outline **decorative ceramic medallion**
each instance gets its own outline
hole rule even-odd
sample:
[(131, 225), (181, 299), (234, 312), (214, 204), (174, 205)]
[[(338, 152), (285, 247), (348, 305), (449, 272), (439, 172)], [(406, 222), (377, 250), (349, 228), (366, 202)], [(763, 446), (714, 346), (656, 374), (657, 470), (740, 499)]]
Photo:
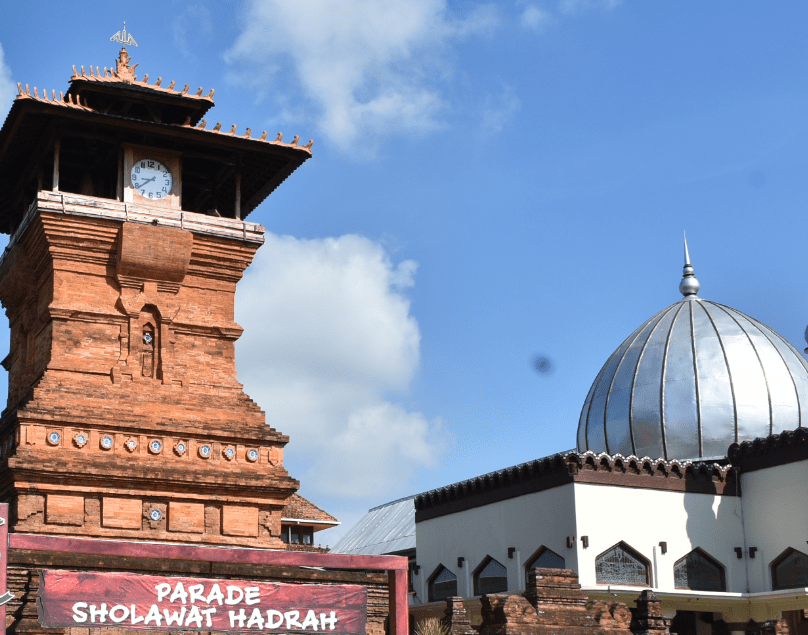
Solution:
[(182, 456), (186, 453), (187, 449), (187, 444), (183, 441), (178, 441), (174, 446), (174, 451), (178, 456)]
[(109, 435), (105, 435), (100, 439), (100, 444), (101, 448), (105, 450), (109, 450), (113, 448), (114, 442), (113, 437)]
[(259, 457), (259, 453), (257, 449), (253, 448), (251, 448), (246, 452), (246, 457), (248, 461), (253, 462), (257, 461)]
[(152, 439), (149, 444), (149, 449), (151, 453), (155, 454), (159, 454), (162, 449), (162, 442), (156, 439)]
[(210, 445), (205, 444), (200, 446), (198, 450), (199, 454), (202, 458), (207, 459), (211, 457), (212, 451)]
[(224, 458), (230, 461), (234, 459), (236, 455), (235, 447), (231, 446), (226, 446), (222, 451)]
[(149, 514), (150, 519), (153, 521), (157, 521), (161, 520), (162, 516), (161, 510), (157, 509), (152, 509)]
[(76, 447), (81, 448), (85, 446), (88, 440), (88, 436), (84, 433), (81, 432), (74, 434), (73, 441)]
[(124, 444), (126, 448), (129, 452), (134, 452), (138, 445), (138, 443), (136, 439), (132, 437), (129, 437)]
[(47, 440), (50, 445), (58, 445), (61, 439), (60, 433), (56, 431), (50, 431), (47, 436)]

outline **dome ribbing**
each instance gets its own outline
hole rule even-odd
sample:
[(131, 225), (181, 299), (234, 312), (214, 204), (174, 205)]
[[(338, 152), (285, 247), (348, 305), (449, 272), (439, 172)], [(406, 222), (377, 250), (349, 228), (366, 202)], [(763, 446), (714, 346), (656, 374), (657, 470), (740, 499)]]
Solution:
[[(690, 283), (686, 297), (646, 321), (615, 351), (600, 371), (586, 398), (579, 421), (577, 440), (578, 450), (671, 459), (688, 459), (724, 457), (730, 444), (801, 427), (803, 417), (808, 417), (808, 362), (783, 338), (767, 326), (735, 309), (699, 298)], [(685, 277), (692, 276), (692, 267), (686, 262)]]

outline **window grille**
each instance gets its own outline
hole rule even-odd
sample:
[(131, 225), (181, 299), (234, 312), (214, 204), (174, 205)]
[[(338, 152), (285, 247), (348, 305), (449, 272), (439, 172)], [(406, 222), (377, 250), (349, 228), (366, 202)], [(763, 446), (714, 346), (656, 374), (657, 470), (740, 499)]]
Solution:
[(563, 569), (565, 568), (565, 560), (563, 557), (549, 549), (544, 549), (540, 555), (528, 565), (528, 570), (536, 568)]
[(441, 570), (432, 580), (429, 587), (429, 601), (434, 601), (443, 600), (450, 597), (457, 596), (457, 577), (447, 569), (441, 566)]
[(674, 564), (675, 588), (705, 591), (726, 591), (723, 567), (701, 552), (694, 550)]
[(648, 584), (648, 565), (630, 552), (623, 545), (617, 545), (600, 555), (596, 560), (596, 582), (602, 584), (644, 585)]
[(792, 549), (785, 556), (776, 561), (772, 568), (772, 575), (773, 589), (778, 590), (778, 589), (801, 588), (808, 587), (808, 556), (798, 551)]
[(494, 559), (489, 559), (487, 563), (475, 576), (474, 583), (474, 594), (479, 595), (504, 592), (507, 592), (507, 568)]

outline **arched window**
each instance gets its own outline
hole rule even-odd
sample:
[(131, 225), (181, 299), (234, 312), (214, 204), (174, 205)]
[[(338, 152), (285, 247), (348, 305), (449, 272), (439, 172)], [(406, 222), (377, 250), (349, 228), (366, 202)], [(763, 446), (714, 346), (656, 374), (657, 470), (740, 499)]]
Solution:
[(479, 595), (506, 592), (508, 585), (506, 567), (488, 555), (475, 571), (473, 576), (474, 582), (474, 594)]
[(527, 585), (529, 572), (533, 569), (537, 568), (560, 569), (564, 569), (566, 565), (565, 560), (562, 556), (542, 545), (525, 564), (525, 580)]
[(778, 557), (771, 565), (772, 581), (773, 590), (795, 588), (801, 588), (808, 587), (808, 556), (805, 554), (790, 547)]
[(526, 571), (536, 568), (565, 569), (565, 560), (562, 556), (543, 546), (528, 560), (525, 566)]
[(700, 549), (697, 548), (686, 555), (674, 564), (675, 588), (705, 591), (725, 591), (726, 587), (724, 570), (723, 566)]
[(644, 586), (650, 584), (649, 563), (646, 559), (622, 541), (597, 557), (595, 561), (597, 584), (620, 584)]
[(428, 587), (429, 597), (429, 601), (436, 601), (443, 600), (450, 597), (457, 596), (457, 577), (442, 565), (439, 565), (429, 581)]

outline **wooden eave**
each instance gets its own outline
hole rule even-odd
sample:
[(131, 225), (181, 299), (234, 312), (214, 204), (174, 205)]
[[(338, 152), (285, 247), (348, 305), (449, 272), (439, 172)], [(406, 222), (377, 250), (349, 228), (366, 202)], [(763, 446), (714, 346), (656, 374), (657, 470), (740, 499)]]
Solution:
[(184, 125), (156, 123), (96, 112), (78, 104), (20, 95), (14, 102), (0, 133), (0, 185), (7, 194), (0, 202), (0, 232), (9, 233), (22, 217), (25, 210), (15, 207), (17, 191), (26, 185), (22, 180), (30, 177), (28, 171), (47, 156), (54, 138), (60, 135), (96, 138), (110, 142), (140, 144), (178, 151), (186, 155), (200, 157), (213, 162), (232, 163), (241, 175), (241, 219), (245, 218), (294, 171), (311, 156), (310, 148), (274, 141), (270, 141)]
[(68, 97), (80, 97), (84, 102), (87, 95), (98, 94), (119, 99), (124, 101), (152, 103), (175, 108), (183, 112), (184, 118), (188, 116), (191, 125), (197, 125), (204, 115), (214, 104), (212, 97), (182, 94), (181, 92), (165, 89), (159, 90), (147, 84), (138, 82), (130, 83), (119, 81), (100, 81), (96, 78), (89, 78), (78, 76), (70, 79), (71, 85), (67, 92)]

